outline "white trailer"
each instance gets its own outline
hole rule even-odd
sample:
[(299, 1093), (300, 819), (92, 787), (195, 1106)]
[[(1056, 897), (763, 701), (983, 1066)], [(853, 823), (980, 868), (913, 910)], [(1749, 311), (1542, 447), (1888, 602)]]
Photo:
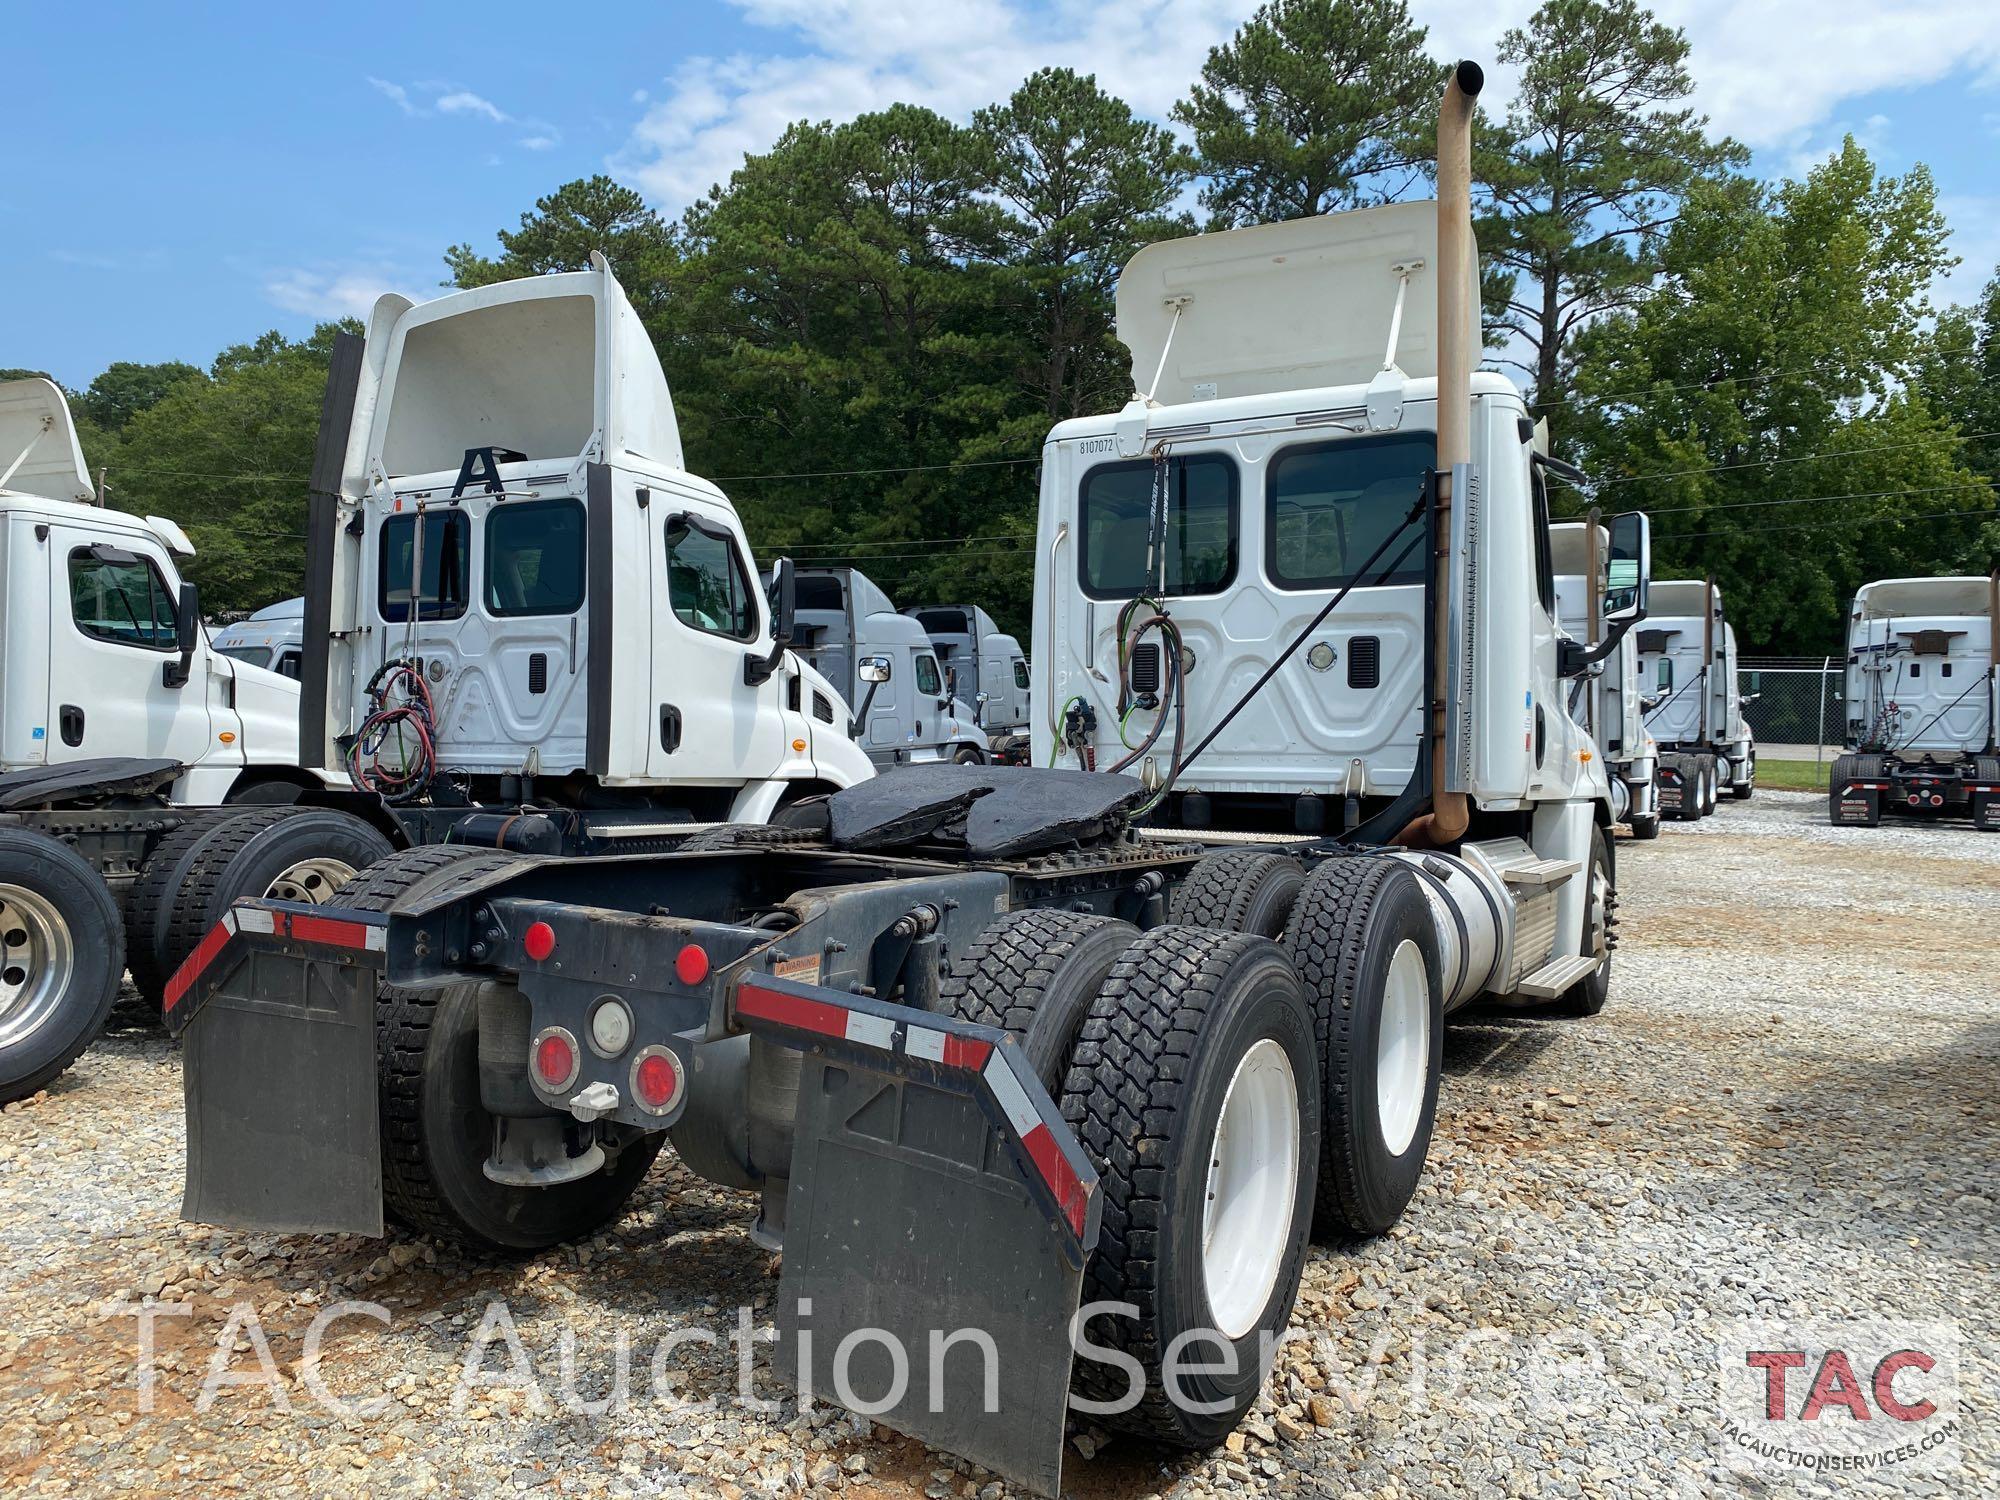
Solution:
[(1754, 795), (1756, 755), (1753, 733), (1744, 717), (1735, 634), (1724, 613), (1721, 593), (1712, 580), (1674, 580), (1653, 583), (1651, 613), (1638, 638), (1642, 673), (1656, 702), (1646, 715), (1646, 724), (1658, 745), (1661, 812), (1680, 821), (1695, 821), (1713, 813), (1725, 788), (1738, 801)]
[[(1626, 824), (1638, 841), (1657, 838), (1661, 820), (1658, 800), (1656, 743), (1644, 724), (1644, 711), (1651, 701), (1645, 690), (1636, 636), (1628, 631), (1612, 650), (1570, 682), (1569, 710), (1591, 735), (1608, 770), (1614, 820)], [(1650, 568), (1650, 559), (1614, 557), (1609, 529), (1593, 519), (1558, 523), (1550, 530), (1559, 619), (1563, 631), (1588, 648), (1603, 641), (1605, 615), (1618, 612), (1620, 591), (1635, 587), (1641, 568)]]
[(1868, 583), (1856, 593), (1849, 619), (1844, 691), (1848, 705), (1847, 752), (1836, 758), (1829, 780), (1829, 812), (1832, 823), (1877, 826), (1885, 809), (1919, 817), (1964, 816), (1981, 829), (2000, 829), (2000, 743), (1995, 742), (2000, 705), (2000, 571), (1990, 576), (1894, 579)]
[(1030, 679), (1026, 657), (1016, 637), (1001, 631), (987, 611), (971, 605), (908, 606), (902, 611), (918, 620), (933, 642), (945, 671), (947, 690), (955, 697), (973, 705), (977, 723), (986, 735), (993, 758), (1009, 763), (1024, 763), (1029, 755)]

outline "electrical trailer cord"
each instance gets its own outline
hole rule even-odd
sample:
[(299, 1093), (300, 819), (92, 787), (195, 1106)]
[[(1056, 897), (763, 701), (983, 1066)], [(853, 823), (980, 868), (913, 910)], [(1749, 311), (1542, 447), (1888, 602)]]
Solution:
[[(1901, 746), (1911, 745), (1930, 727), (1975, 691), (1988, 685), (1992, 677), (1992, 668), (1986, 673), (1976, 678), (1955, 698), (1934, 713), (1916, 729), (1902, 739)], [(1890, 744), (1889, 749), (1894, 750), (1901, 747)]]

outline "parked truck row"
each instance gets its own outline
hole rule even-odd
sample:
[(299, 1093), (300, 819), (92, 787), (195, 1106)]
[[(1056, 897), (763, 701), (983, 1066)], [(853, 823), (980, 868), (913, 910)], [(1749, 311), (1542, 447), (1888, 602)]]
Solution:
[(1756, 766), (1755, 739), (1744, 717), (1734, 630), (1725, 617), (1721, 593), (1712, 580), (1656, 581), (1647, 628), (1638, 634), (1640, 671), (1651, 686), (1653, 705), (1645, 712), (1645, 724), (1657, 744), (1659, 805), (1664, 816), (1694, 822), (1715, 812), (1724, 793), (1740, 801), (1754, 795)]

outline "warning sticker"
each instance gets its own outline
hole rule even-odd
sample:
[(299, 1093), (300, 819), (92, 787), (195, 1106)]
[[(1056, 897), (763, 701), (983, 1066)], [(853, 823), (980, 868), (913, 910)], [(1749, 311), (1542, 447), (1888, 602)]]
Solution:
[(820, 981), (822, 966), (820, 954), (814, 953), (808, 955), (780, 960), (774, 964), (771, 971), (774, 977), (815, 985)]

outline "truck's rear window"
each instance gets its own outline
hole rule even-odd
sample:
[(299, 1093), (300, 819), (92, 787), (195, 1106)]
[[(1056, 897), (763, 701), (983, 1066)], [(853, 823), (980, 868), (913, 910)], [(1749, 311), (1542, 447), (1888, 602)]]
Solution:
[[(462, 511), (433, 511), (424, 516), (420, 619), (429, 620), (456, 619), (465, 613), (467, 593), (469, 524)], [(412, 512), (389, 517), (381, 527), (378, 575), (378, 607), (382, 618), (389, 622), (406, 622), (410, 617), (411, 573), (416, 537), (416, 517)]]
[(1238, 475), (1234, 462), (1219, 453), (1168, 459), (1157, 553), (1152, 553), (1157, 465), (1148, 459), (1099, 465), (1084, 475), (1079, 498), (1081, 584), (1088, 597), (1125, 600), (1144, 593), (1177, 596), (1217, 593), (1228, 586), (1237, 571)]
[(1420, 583), (1424, 578), (1423, 519), (1405, 521), (1435, 460), (1435, 436), (1427, 431), (1352, 437), (1286, 449), (1271, 459), (1267, 483), (1266, 567), (1274, 584), (1294, 589), (1337, 589), (1355, 581), (1352, 574), (1388, 540), (1387, 549), (1368, 571), (1363, 586)]
[(488, 514), (485, 538), (485, 608), (496, 616), (563, 615), (575, 612), (584, 601), (586, 547), (584, 506), (573, 499), (503, 504)]

